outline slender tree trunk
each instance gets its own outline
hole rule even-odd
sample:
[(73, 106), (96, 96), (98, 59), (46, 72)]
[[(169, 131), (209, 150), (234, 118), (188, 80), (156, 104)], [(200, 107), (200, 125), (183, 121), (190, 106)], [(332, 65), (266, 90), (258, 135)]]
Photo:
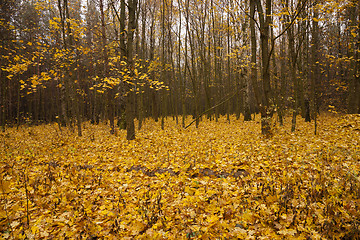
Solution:
[[(257, 81), (257, 44), (255, 26), (255, 20), (256, 1), (254, 0), (250, 0), (250, 30), (251, 52), (251, 70), (250, 77), (251, 85), (252, 85), (256, 101), (258, 106), (261, 106), (261, 98), (259, 89)], [(249, 98), (250, 94), (249, 87), (249, 83), (248, 81), (247, 89), (248, 93), (247, 104), (248, 105), (245, 109), (245, 121), (250, 121), (251, 119), (250, 107)]]
[[(150, 41), (149, 58), (150, 62), (153, 62), (155, 57), (154, 55), (155, 49), (155, 15), (156, 14), (152, 13), (153, 16), (152, 17), (150, 28)], [(159, 115), (158, 102), (158, 98), (157, 94), (155, 90), (151, 89), (150, 92), (152, 116), (154, 118), (155, 122), (158, 122)], [(152, 72), (151, 76), (152, 74), (151, 78), (154, 79), (154, 75)]]
[[(280, 95), (278, 88), (279, 78), (279, 74), (278, 67), (277, 63), (278, 59), (274, 53), (271, 57), (272, 61), (272, 65), (274, 78), (274, 92), (275, 92), (274, 96), (274, 100), (277, 107), (276, 109), (278, 118), (282, 120), (282, 109), (278, 106), (280, 106), (279, 94)], [(274, 39), (274, 32), (272, 27), (271, 30), (271, 38)]]
[[(183, 129), (185, 127), (186, 115), (186, 108), (185, 104), (186, 98), (186, 87), (185, 83), (186, 75), (186, 67), (184, 67), (184, 75), (182, 75), (181, 52), (182, 41), (181, 40), (181, 36), (179, 33), (178, 40), (179, 44), (178, 49), (178, 72), (180, 84), (181, 92), (181, 101), (182, 121), (182, 125)], [(182, 26), (182, 15), (180, 14), (179, 19), (179, 32), (181, 32)], [(187, 31), (185, 34), (185, 54), (187, 54), (187, 47), (186, 43), (187, 39)], [(178, 10), (181, 14), (181, 4), (180, 0), (178, 0)]]
[(250, 71), (250, 78), (247, 78), (245, 81), (246, 86), (245, 90), (244, 109), (244, 121), (251, 121), (250, 100), (251, 86), (253, 89), (255, 94), (255, 98), (257, 102), (259, 97), (258, 98), (259, 92), (258, 94), (257, 79), (257, 64), (256, 66), (257, 45), (255, 27), (255, 19), (254, 21), (255, 13), (255, 2), (252, 0), (250, 0), (250, 17), (251, 15), (250, 22), (250, 42), (251, 50)]
[[(298, 93), (299, 91), (297, 78), (296, 73), (296, 67), (297, 55), (295, 51), (295, 45), (294, 47), (295, 42), (294, 35), (294, 25), (292, 24), (289, 28), (287, 32), (288, 34), (288, 50), (290, 58), (290, 76), (293, 83), (293, 97), (292, 101), (293, 105), (292, 118), (291, 132), (294, 132), (296, 128), (296, 118), (298, 114)], [(287, 0), (286, 3), (286, 7), (291, 13), (292, 11), (292, 3), (291, 1), (289, 5), (289, 0)], [(287, 17), (287, 21), (290, 22), (289, 17)]]
[[(141, 38), (141, 44), (140, 57), (142, 64), (143, 67), (145, 67), (146, 61), (145, 63), (146, 51), (146, 43), (145, 39), (146, 27), (146, 19), (147, 15), (146, 4), (145, 6), (146, 2), (145, 0), (141, 5), (142, 11), (142, 19)], [(139, 131), (141, 129), (144, 117), (144, 90), (142, 86), (139, 86), (138, 103), (138, 127)]]
[[(4, 82), (5, 77), (3, 73), (3, 70), (0, 69), (0, 125), (3, 133), (6, 129), (5, 124), (6, 115), (5, 113), (6, 99), (5, 95), (6, 91), (5, 80)], [(3, 60), (1, 59), (0, 59), (1, 62)]]
[[(166, 69), (165, 50), (165, 0), (162, 0), (161, 20), (161, 53), (160, 57), (161, 63), (161, 81), (164, 82), (166, 77)], [(162, 101), (161, 102), (161, 129), (164, 130), (164, 120), (166, 113), (166, 93), (161, 94), (161, 96)]]
[[(134, 78), (134, 70), (135, 66), (133, 58), (133, 44), (134, 32), (137, 26), (136, 21), (137, 0), (128, 0), (128, 12), (129, 16), (127, 36), (127, 59), (128, 67), (130, 71), (130, 76)], [(134, 113), (134, 91), (132, 91), (132, 86), (129, 84), (127, 84), (126, 107), (126, 116), (127, 136), (127, 140), (131, 140), (135, 139)]]
[(311, 48), (312, 56), (312, 62), (311, 69), (312, 67), (311, 86), (311, 91), (312, 95), (311, 104), (312, 117), (314, 120), (314, 133), (316, 136), (317, 132), (317, 92), (316, 81), (319, 81), (319, 64), (318, 60), (319, 60), (318, 54), (319, 48), (319, 30), (318, 21), (314, 19), (318, 19), (318, 13), (317, 6), (316, 6), (318, 2), (315, 0), (314, 3), (314, 8), (312, 25), (312, 50)]
[[(231, 46), (230, 33), (230, 6), (228, 1), (227, 3), (228, 7), (227, 20), (227, 56), (228, 54), (227, 61), (227, 79), (228, 91), (230, 91), (231, 87), (231, 82), (232, 78), (231, 71), (231, 64), (230, 60), (231, 60), (230, 56), (231, 50), (230, 51)], [(233, 101), (228, 101), (227, 106), (227, 120), (230, 124), (230, 120), (231, 102)]]
[[(102, 47), (103, 69), (103, 78), (108, 78), (109, 76), (109, 62), (107, 44), (106, 24), (105, 20), (104, 7), (104, 0), (100, 0), (99, 3), (100, 10), (101, 30)], [(110, 134), (114, 134), (115, 132), (114, 115), (114, 97), (113, 90), (114, 89), (110, 88), (107, 91), (107, 100), (106, 98), (107, 106), (107, 113), (110, 123)]]
[[(67, 111), (67, 107), (68, 91), (67, 91), (65, 86), (67, 85), (65, 79), (61, 79), (62, 81), (62, 85), (60, 88), (60, 98), (61, 112), (60, 121), (63, 126), (69, 126), (69, 121)], [(64, 8), (61, 2), (61, 0), (58, 0), (58, 7), (61, 23), (61, 24), (63, 47), (65, 50), (67, 47), (67, 43), (65, 25), (65, 16)]]
[[(355, 82), (356, 80), (355, 92), (359, 93), (360, 91), (360, 8), (358, 4), (358, 19), (357, 36), (358, 36), (356, 46), (356, 55), (355, 53), (356, 68), (355, 75), (356, 77)], [(357, 94), (357, 114), (360, 114), (360, 94)]]
[[(81, 137), (82, 135), (81, 117), (80, 106), (81, 102), (80, 97), (77, 93), (76, 89), (80, 87), (79, 82), (78, 75), (75, 69), (75, 67), (72, 62), (70, 69), (72, 81), (68, 84), (71, 94), (71, 99), (76, 102), (72, 102), (72, 109), (75, 114), (78, 133), (78, 136)], [(76, 64), (78, 60), (76, 54), (74, 37), (72, 32), (70, 20), (69, 8), (68, 4), (68, 0), (64, 0), (64, 4), (66, 15), (67, 28), (69, 48), (71, 52), (75, 57), (74, 61)]]
[[(214, 82), (213, 87), (214, 91), (212, 91), (212, 92), (214, 96), (215, 103), (217, 99), (221, 99), (220, 92), (220, 85), (219, 81), (220, 75), (219, 65), (218, 54), (218, 32), (216, 28), (217, 24), (214, 11), (214, 2), (215, 1), (211, 0), (211, 8), (210, 6), (211, 11), (212, 37), (213, 45), (212, 50), (213, 48), (214, 70)], [(219, 107), (218, 107), (214, 109), (215, 113), (215, 121), (218, 122), (219, 116)]]
[[(349, 45), (349, 58), (352, 59), (350, 66), (350, 77), (349, 75), (350, 81), (349, 87), (348, 102), (348, 112), (352, 114), (354, 114), (358, 113), (359, 109), (358, 105), (359, 99), (359, 90), (360, 78), (357, 74), (357, 68), (359, 64), (357, 61), (356, 62), (359, 53), (356, 51), (359, 44), (358, 42), (359, 36), (355, 37), (355, 33), (353, 38), (351, 33), (350, 35), (351, 39)], [(349, 11), (350, 11), (349, 15), (350, 25), (350, 31), (356, 33), (357, 23), (356, 10), (359, 7), (354, 4), (354, 5), (350, 7)]]
[(277, 93), (278, 98), (277, 102), (278, 106), (278, 112), (277, 110), (279, 121), (280, 126), (283, 126), (284, 108), (284, 101), (286, 98), (286, 82), (287, 84), (286, 75), (286, 66), (285, 61), (286, 57), (285, 44), (285, 38), (283, 37), (280, 42), (280, 80)]
[(272, 93), (270, 82), (270, 59), (269, 42), (270, 38), (269, 38), (271, 19), (272, 4), (271, 0), (266, 0), (265, 13), (263, 10), (260, 0), (256, 0), (256, 4), (258, 11), (259, 15), (260, 29), (261, 57), (262, 63), (262, 97), (261, 103), (259, 107), (261, 115), (261, 130), (262, 134), (266, 137), (272, 137), (271, 124), (271, 119), (273, 114), (273, 110)]

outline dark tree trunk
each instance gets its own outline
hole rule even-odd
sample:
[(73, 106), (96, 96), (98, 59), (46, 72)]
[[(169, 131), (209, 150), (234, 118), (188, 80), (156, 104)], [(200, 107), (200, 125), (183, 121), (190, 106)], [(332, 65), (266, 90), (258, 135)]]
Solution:
[[(127, 36), (127, 59), (128, 67), (130, 71), (130, 76), (134, 78), (134, 70), (135, 66), (133, 58), (133, 44), (134, 32), (136, 28), (136, 18), (137, 0), (130, 0), (127, 5), (128, 7), (128, 12), (129, 16)], [(127, 140), (131, 140), (135, 139), (134, 110), (134, 92), (131, 85), (127, 82), (126, 109), (126, 118)]]

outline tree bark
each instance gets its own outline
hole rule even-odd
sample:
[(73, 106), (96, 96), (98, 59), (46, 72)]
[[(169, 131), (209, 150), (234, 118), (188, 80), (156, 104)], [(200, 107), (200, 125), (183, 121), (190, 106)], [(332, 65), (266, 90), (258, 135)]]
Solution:
[(318, 13), (317, 6), (316, 6), (318, 2), (315, 0), (314, 3), (314, 8), (312, 24), (313, 24), (312, 29), (312, 41), (311, 39), (312, 46), (311, 50), (312, 54), (312, 62), (311, 69), (312, 67), (311, 84), (311, 107), (312, 117), (314, 120), (314, 133), (316, 136), (317, 132), (317, 99), (317, 86), (316, 82), (319, 81), (319, 64), (318, 60), (319, 60), (318, 54), (319, 48), (319, 30), (318, 21), (313, 19), (318, 19)]
[[(349, 86), (348, 105), (348, 113), (355, 114), (359, 112), (359, 108), (358, 104), (360, 100), (359, 94), (360, 86), (360, 78), (357, 73), (357, 69), (360, 63), (357, 61), (359, 52), (356, 50), (359, 46), (359, 36), (355, 37), (357, 35), (355, 34), (353, 37), (351, 33), (350, 35), (349, 58), (352, 59), (350, 67), (350, 82)], [(350, 30), (353, 33), (357, 33), (356, 32), (357, 25), (356, 8), (355, 2), (349, 9)], [(359, 33), (359, 29), (357, 32)]]
[[(129, 18), (128, 22), (127, 41), (127, 64), (130, 72), (130, 76), (133, 81), (135, 76), (134, 71), (135, 68), (133, 52), (133, 44), (134, 32), (137, 26), (136, 21), (137, 0), (131, 0), (127, 2)], [(134, 113), (134, 91), (133, 86), (129, 83), (127, 83), (126, 108), (126, 116), (127, 136), (127, 140), (131, 140), (135, 139)]]
[[(100, 0), (99, 3), (100, 8), (101, 30), (102, 47), (103, 69), (103, 78), (108, 78), (109, 76), (109, 62), (107, 44), (106, 24), (105, 20), (104, 9), (104, 5), (103, 1), (105, 0)], [(107, 101), (106, 99), (107, 105), (108, 116), (110, 123), (110, 134), (114, 134), (115, 132), (114, 117), (114, 97), (112, 86), (110, 86), (107, 90)]]

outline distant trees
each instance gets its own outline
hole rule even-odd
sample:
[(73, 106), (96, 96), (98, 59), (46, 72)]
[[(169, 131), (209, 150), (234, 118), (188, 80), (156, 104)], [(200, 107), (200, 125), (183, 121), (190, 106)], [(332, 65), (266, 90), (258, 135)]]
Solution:
[(208, 118), (216, 120), (222, 115), (236, 114), (238, 119), (242, 114), (245, 120), (252, 120), (251, 113), (261, 112), (261, 128), (264, 135), (271, 135), (271, 119), (275, 113), (282, 125), (283, 117), (290, 110), (293, 116), (292, 131), (296, 129), (296, 115), (315, 119), (320, 110), (332, 108), (357, 114), (360, 108), (359, 91), (359, 6), (355, 0), (318, 2), (314, 0), (251, 0), (247, 1), (211, 0), (202, 1), (188, 0), (120, 0), (70, 1), (66, 0), (24, 1), (1, 1), (0, 33), (1, 54), (0, 87), (0, 124), (4, 131), (6, 124), (35, 123), (56, 121), (71, 128), (76, 126), (78, 134), (82, 134), (81, 123), (86, 120), (96, 123), (101, 120), (110, 122), (110, 132), (115, 134), (116, 122), (127, 129), (127, 139), (135, 139), (135, 118), (139, 123), (139, 129), (146, 116), (161, 120), (163, 129), (166, 117), (182, 115), (182, 126), (186, 125), (186, 115), (193, 115), (197, 127), (204, 112)]
[(15, 82), (11, 81), (10, 77), (8, 77), (12, 74), (4, 70), (5, 66), (11, 65), (11, 56), (15, 53), (17, 49), (16, 36), (14, 29), (15, 27), (17, 11), (19, 7), (19, 1), (13, 0), (8, 1), (0, 1), (0, 55), (1, 53), (0, 62), (0, 124), (2, 131), (5, 131), (5, 126), (8, 121), (13, 121), (17, 118), (14, 112), (16, 101), (19, 85)]
[(360, 41), (360, 19), (359, 21), (360, 16), (359, 3), (354, 0), (350, 2), (349, 7), (345, 10), (347, 10), (346, 19), (348, 23), (347, 27), (349, 31), (348, 40), (349, 38), (348, 45), (348, 57), (350, 61), (349, 75), (350, 81), (349, 86), (348, 109), (349, 113), (360, 113), (360, 73), (359, 69), (360, 63), (359, 64)]

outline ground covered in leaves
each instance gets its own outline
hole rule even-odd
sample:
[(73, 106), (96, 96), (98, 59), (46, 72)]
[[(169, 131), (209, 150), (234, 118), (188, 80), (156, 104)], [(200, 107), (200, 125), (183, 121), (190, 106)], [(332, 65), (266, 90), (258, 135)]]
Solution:
[(296, 133), (290, 133), (290, 119), (286, 119), (287, 124), (281, 128), (277, 125), (273, 139), (263, 139), (260, 134), (260, 125), (258, 121), (245, 122), (232, 119), (230, 125), (225, 118), (218, 122), (203, 120), (197, 130), (194, 126), (184, 130), (171, 119), (166, 120), (165, 130), (160, 130), (160, 124), (148, 119), (143, 128), (137, 132), (137, 139), (129, 142), (125, 140), (125, 132), (119, 131), (117, 136), (110, 135), (108, 126), (101, 124), (97, 126), (86, 123), (83, 138), (64, 128), (61, 133), (56, 124), (31, 127), (10, 128), (0, 135), (0, 197), (0, 238), (13, 239), (224, 239), (360, 239), (360, 115), (333, 116), (323, 115), (319, 118), (318, 135), (313, 134), (313, 123), (305, 123), (299, 118)]

